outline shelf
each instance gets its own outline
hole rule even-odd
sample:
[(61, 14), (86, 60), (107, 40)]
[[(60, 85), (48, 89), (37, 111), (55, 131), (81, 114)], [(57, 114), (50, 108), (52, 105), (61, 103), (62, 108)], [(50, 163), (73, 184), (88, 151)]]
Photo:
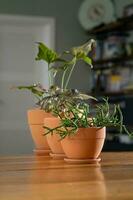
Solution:
[(128, 61), (133, 60), (133, 55), (127, 56), (126, 54), (125, 56), (113, 58), (107, 59), (98, 60), (93, 62), (93, 64), (99, 65), (103, 64), (114, 63), (122, 63)]
[[(126, 54), (125, 56), (108, 59), (104, 59), (95, 61), (93, 61), (94, 68), (92, 69), (95, 70), (100, 70), (109, 69), (113, 67), (106, 64), (112, 63), (113, 64), (118, 64), (125, 63), (125, 62), (133, 60), (133, 55), (127, 56)], [(107, 65), (105, 66), (104, 67), (105, 64)], [(96, 66), (97, 66), (99, 67), (94, 67)], [(131, 64), (130, 66), (132, 66)]]
[(111, 32), (115, 31), (119, 31), (126, 32), (133, 29), (133, 15), (129, 17), (127, 17), (119, 18), (115, 21), (108, 24), (102, 24), (99, 26), (92, 29), (87, 32), (87, 33), (92, 35), (99, 36), (100, 33), (100, 35), (102, 34)]

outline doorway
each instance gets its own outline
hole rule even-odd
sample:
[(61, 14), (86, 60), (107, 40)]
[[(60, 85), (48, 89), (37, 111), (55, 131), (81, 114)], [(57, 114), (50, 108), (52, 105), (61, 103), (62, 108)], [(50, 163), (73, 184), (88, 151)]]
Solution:
[(45, 63), (40, 61), (35, 61), (35, 57), (37, 53), (37, 46), (36, 42), (44, 42), (49, 48), (54, 48), (55, 22), (53, 18), (48, 18), (17, 16), (10, 16), (0, 15), (0, 154), (12, 154), (29, 153), (32, 151), (33, 145), (28, 128), (26, 115), (27, 109), (34, 107), (34, 101), (32, 95), (25, 91), (21, 91), (9, 90), (14, 85), (27, 85), (39, 82), (48, 88), (48, 82), (47, 67)]

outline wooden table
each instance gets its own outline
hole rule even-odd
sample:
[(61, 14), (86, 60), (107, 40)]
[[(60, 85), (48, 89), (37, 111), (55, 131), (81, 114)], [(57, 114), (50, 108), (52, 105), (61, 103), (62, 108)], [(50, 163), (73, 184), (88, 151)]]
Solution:
[(99, 199), (106, 200), (104, 199), (111, 200), (133, 200), (133, 152), (128, 153), (124, 153), (102, 153), (102, 159), (101, 164), (81, 164), (77, 165), (73, 164), (67, 164), (62, 160), (54, 160), (48, 157), (25, 156), (11, 157), (0, 157), (0, 200), (70, 200), (83, 200)]

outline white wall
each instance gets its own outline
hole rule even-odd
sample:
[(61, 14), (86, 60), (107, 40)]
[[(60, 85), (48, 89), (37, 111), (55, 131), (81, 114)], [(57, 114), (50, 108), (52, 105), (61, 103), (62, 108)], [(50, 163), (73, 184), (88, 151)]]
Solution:
[(45, 88), (48, 88), (48, 75), (47, 64), (43, 62), (39, 61), (34, 61), (38, 51), (36, 41), (44, 41), (49, 47), (54, 48), (54, 25), (54, 18), (42, 18), (14, 16), (10, 16), (0, 15), (0, 89), (1, 93), (0, 98), (1, 102), (0, 107), (0, 154), (15, 154), (32, 152), (33, 144), (30, 133), (27, 123), (27, 110), (33, 108), (33, 96), (28, 92), (16, 90), (10, 90), (11, 86), (26, 85), (31, 85), (39, 82), (45, 86)]

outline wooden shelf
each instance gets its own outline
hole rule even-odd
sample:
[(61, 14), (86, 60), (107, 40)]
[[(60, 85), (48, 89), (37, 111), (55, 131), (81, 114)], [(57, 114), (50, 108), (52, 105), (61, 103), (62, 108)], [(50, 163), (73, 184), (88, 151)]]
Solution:
[[(132, 30), (133, 30), (133, 15), (128, 17), (119, 18), (115, 21), (108, 24), (102, 24), (88, 31), (87, 34), (89, 34), (93, 36), (97, 39), (101, 40), (105, 40), (110, 33), (119, 33), (123, 36), (128, 36), (128, 32)], [(121, 67), (122, 64), (122, 67), (133, 67), (133, 65), (132, 63), (128, 63), (129, 61), (133, 61), (133, 55), (121, 55), (123, 56), (113, 58), (96, 60), (97, 61), (93, 61), (93, 67), (94, 65), (93, 71), (100, 70), (114, 69), (117, 67)], [(95, 97), (101, 98), (104, 96), (108, 96), (113, 99), (115, 98), (117, 99), (121, 98), (120, 99), (133, 97), (133, 91), (128, 91), (110, 92), (101, 92), (95, 91), (90, 94), (93, 96), (97, 96)]]
[[(93, 62), (94, 67), (93, 70), (101, 70), (113, 68), (113, 66), (114, 65), (117, 64), (122, 64), (128, 61), (129, 61), (133, 60), (133, 55), (127, 56), (126, 54), (125, 56), (108, 59), (105, 59), (94, 61)], [(110, 64), (113, 64), (113, 65), (108, 65)], [(132, 67), (132, 65), (129, 66)]]
[(93, 64), (99, 65), (103, 64), (112, 63), (122, 63), (128, 61), (133, 60), (133, 55), (127, 56), (126, 54), (124, 57), (124, 55), (121, 57), (119, 57), (107, 59), (98, 60), (93, 62)]
[(114, 22), (112, 22), (108, 24), (102, 24), (99, 26), (92, 29), (87, 32), (87, 34), (89, 34), (93, 35), (98, 36), (105, 33), (114, 32), (112, 31), (126, 32), (133, 29), (133, 15), (129, 17), (119, 18)]
[[(88, 31), (88, 33), (93, 35), (97, 37), (101, 37), (102, 36), (104, 40), (105, 38), (105, 34), (115, 31), (118, 31), (122, 33), (122, 32), (126, 32), (133, 29), (133, 14), (132, 16), (121, 18), (120, 18), (115, 21), (108, 24), (103, 24)], [(107, 64), (122, 64), (128, 61), (133, 60), (133, 55), (127, 56), (129, 55), (122, 55), (124, 56), (114, 58), (106, 59), (97, 60), (93, 62), (94, 68), (94, 70), (101, 70), (108, 69), (112, 68), (112, 66)]]

